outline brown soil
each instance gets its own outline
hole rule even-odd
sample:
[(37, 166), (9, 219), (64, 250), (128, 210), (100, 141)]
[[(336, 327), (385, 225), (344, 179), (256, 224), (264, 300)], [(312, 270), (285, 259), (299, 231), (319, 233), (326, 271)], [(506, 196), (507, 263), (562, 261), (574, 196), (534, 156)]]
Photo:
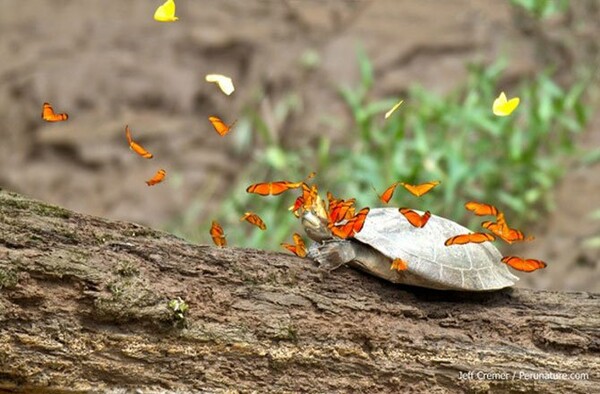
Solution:
[[(273, 107), (292, 92), (299, 94), (302, 110), (271, 124), (273, 133), (303, 143), (324, 130), (324, 117), (333, 117), (348, 121), (348, 115), (336, 91), (337, 85), (357, 83), (356, 47), (360, 41), (374, 62), (377, 80), (374, 97), (402, 94), (412, 82), (444, 93), (465, 78), (465, 63), (476, 60), (491, 61), (506, 53), (512, 60), (505, 79), (508, 84), (553, 64), (567, 77), (594, 52), (593, 37), (598, 31), (598, 11), (591, 1), (579, 1), (573, 14), (538, 25), (515, 13), (506, 3), (495, 1), (327, 1), (240, 1), (207, 0), (200, 3), (178, 2), (179, 23), (159, 24), (151, 19), (156, 3), (139, 0), (123, 2), (27, 1), (7, 0), (0, 15), (0, 139), (0, 186), (81, 212), (160, 227), (193, 204), (200, 204), (199, 217), (214, 208), (253, 152), (236, 153), (235, 138), (222, 139), (211, 130), (205, 117), (216, 112), (227, 120), (243, 110), (247, 103), (259, 103), (265, 117), (273, 116)], [(573, 169), (557, 191), (557, 211), (552, 213), (525, 253), (552, 263), (546, 272), (527, 275), (523, 285), (544, 288), (600, 291), (600, 251), (581, 247), (587, 237), (600, 233), (600, 222), (586, 219), (588, 212), (599, 208), (600, 168)], [(230, 99), (220, 94), (215, 87), (202, 81), (205, 74), (216, 71), (233, 76), (238, 90)], [(130, 124), (135, 137), (154, 153), (156, 158), (145, 162), (126, 150), (123, 125)], [(44, 124), (38, 117), (43, 101), (50, 101), (58, 111), (67, 111), (71, 117), (65, 124)], [(169, 170), (169, 182), (148, 191), (143, 181), (161, 167)], [(600, 146), (597, 120), (580, 141), (587, 146)], [(300, 60), (312, 51), (321, 58), (318, 68), (307, 69)], [(346, 138), (344, 123), (329, 132)]]

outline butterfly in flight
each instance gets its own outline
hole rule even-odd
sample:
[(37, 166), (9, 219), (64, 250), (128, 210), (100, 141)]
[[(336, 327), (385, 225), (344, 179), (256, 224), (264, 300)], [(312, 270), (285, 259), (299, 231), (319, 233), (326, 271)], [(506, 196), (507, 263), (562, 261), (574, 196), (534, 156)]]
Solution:
[(229, 133), (231, 129), (236, 122), (237, 120), (232, 123), (228, 125), (222, 121), (219, 117), (215, 116), (209, 116), (209, 118), (208, 118), (212, 125), (215, 130), (219, 135), (224, 136)]
[(467, 210), (472, 211), (475, 215), (482, 216), (496, 216), (498, 213), (498, 209), (494, 206), (489, 204), (481, 203), (473, 201), (468, 201), (470, 202), (465, 203), (465, 207)]
[(45, 102), (44, 104), (43, 102), (43, 108), (41, 116), (43, 120), (49, 122), (53, 122), (66, 121), (68, 118), (68, 114), (64, 113), (58, 113), (60, 114), (55, 113), (52, 107), (49, 103)]
[(504, 92), (501, 92), (498, 98), (495, 99), (492, 108), (494, 115), (499, 116), (509, 116), (517, 107), (519, 105), (520, 99), (517, 97), (508, 100)]
[(217, 83), (220, 89), (224, 94), (229, 95), (233, 93), (235, 89), (231, 78), (220, 74), (207, 74), (205, 77), (205, 81), (208, 82)]
[(400, 106), (403, 102), (403, 100), (401, 100), (393, 106), (389, 111), (387, 111), (384, 117), (384, 119), (386, 119), (390, 117)]
[(430, 181), (432, 182), (428, 182), (417, 185), (412, 185), (404, 182), (400, 183), (403, 186), (412, 194), (417, 197), (419, 197), (427, 193), (436, 186), (440, 184), (442, 182), (438, 181)]
[(219, 247), (225, 247), (227, 244), (223, 229), (219, 223), (215, 221), (212, 221), (212, 224), (210, 230), (210, 234), (215, 245)]
[(173, 22), (178, 20), (179, 18), (175, 16), (176, 6), (174, 0), (168, 0), (157, 8), (154, 14), (154, 20), (161, 22)]
[(163, 169), (159, 169), (151, 179), (147, 181), (146, 182), (148, 186), (152, 186), (157, 184), (163, 181), (166, 175), (166, 171)]
[(136, 153), (142, 157), (148, 159), (152, 159), (153, 155), (140, 145), (132, 139), (130, 130), (127, 124), (125, 129), (126, 133), (126, 137), (128, 141), (131, 150), (132, 150)]
[(300, 257), (305, 257), (307, 253), (306, 246), (304, 241), (301, 236), (297, 233), (294, 233), (293, 236), (294, 244), (282, 243), (280, 244), (289, 251)]
[(246, 221), (249, 223), (254, 225), (262, 230), (266, 230), (266, 225), (262, 219), (256, 214), (251, 212), (246, 212), (239, 221)]
[(376, 189), (372, 186), (373, 190), (378, 194), (378, 197), (383, 203), (388, 204), (391, 199), (392, 198), (396, 188), (400, 183), (399, 182), (395, 182), (390, 186), (380, 195), (377, 193)]

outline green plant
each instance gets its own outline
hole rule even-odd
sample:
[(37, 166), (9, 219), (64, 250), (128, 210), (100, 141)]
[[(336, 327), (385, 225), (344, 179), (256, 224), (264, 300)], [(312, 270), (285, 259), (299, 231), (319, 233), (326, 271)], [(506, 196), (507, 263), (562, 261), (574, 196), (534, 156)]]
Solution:
[(168, 304), (168, 308), (173, 312), (173, 316), (176, 321), (184, 321), (186, 317), (186, 314), (189, 308), (188, 304), (183, 300), (179, 296), (175, 299), (170, 300)]

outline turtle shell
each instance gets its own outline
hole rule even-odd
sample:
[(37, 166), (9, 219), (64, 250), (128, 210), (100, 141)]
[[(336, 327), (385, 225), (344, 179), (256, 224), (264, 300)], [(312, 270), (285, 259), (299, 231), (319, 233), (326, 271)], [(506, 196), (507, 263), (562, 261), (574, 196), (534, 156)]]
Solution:
[(355, 239), (370, 246), (390, 259), (400, 258), (409, 264), (406, 271), (389, 271), (389, 264), (385, 272), (371, 272), (374, 274), (397, 283), (402, 283), (438, 289), (449, 289), (478, 291), (498, 289), (514, 285), (519, 278), (510, 273), (506, 265), (501, 262), (502, 256), (495, 246), (489, 242), (474, 244), (444, 246), (444, 242), (450, 237), (461, 234), (473, 232), (453, 221), (432, 214), (427, 224), (421, 229), (410, 224), (397, 208), (375, 208), (370, 211), (360, 232), (354, 235)]

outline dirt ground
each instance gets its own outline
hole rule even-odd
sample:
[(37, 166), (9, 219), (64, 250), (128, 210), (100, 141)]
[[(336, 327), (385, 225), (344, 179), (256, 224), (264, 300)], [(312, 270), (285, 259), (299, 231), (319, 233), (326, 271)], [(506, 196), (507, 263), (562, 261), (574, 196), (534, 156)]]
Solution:
[[(567, 16), (536, 24), (502, 1), (398, 1), (278, 1), (206, 0), (201, 3), (178, 2), (178, 23), (159, 24), (151, 18), (158, 1), (28, 1), (4, 0), (0, 26), (0, 186), (81, 212), (160, 227), (200, 199), (199, 216), (214, 209), (253, 153), (237, 154), (235, 138), (222, 139), (212, 131), (205, 117), (215, 113), (227, 120), (246, 109), (249, 103), (258, 103), (267, 118), (275, 105), (293, 92), (298, 95), (302, 111), (273, 128), (280, 138), (292, 137), (299, 145), (325, 130), (348, 139), (348, 114), (336, 90), (340, 84), (357, 84), (356, 48), (360, 43), (374, 62), (376, 81), (374, 97), (400, 96), (413, 82), (444, 93), (466, 78), (465, 64), (474, 60), (493, 61), (505, 53), (512, 60), (504, 78), (507, 85), (554, 64), (564, 79), (571, 78), (579, 64), (594, 60), (598, 50), (593, 37), (599, 34), (600, 11), (595, 1), (580, 1)], [(584, 248), (585, 240), (600, 233), (600, 221), (587, 218), (590, 212), (600, 208), (600, 165), (584, 168), (574, 166), (556, 191), (557, 208), (536, 231), (536, 241), (523, 247), (522, 253), (549, 261), (549, 269), (523, 276), (523, 286), (550, 289), (600, 291), (600, 249)], [(156, 155), (152, 161), (144, 161), (127, 151), (123, 125), (130, 124), (135, 137)], [(237, 91), (227, 98), (202, 79), (210, 71), (233, 76)], [(69, 112), (69, 122), (49, 125), (38, 119), (42, 102), (50, 101), (56, 110)], [(584, 147), (600, 147), (600, 120), (597, 116), (579, 142)], [(169, 182), (149, 190), (143, 182), (159, 168), (169, 168)], [(324, 128), (323, 119), (335, 117), (346, 121), (335, 129)], [(319, 59), (315, 68), (302, 65), (310, 58)]]

